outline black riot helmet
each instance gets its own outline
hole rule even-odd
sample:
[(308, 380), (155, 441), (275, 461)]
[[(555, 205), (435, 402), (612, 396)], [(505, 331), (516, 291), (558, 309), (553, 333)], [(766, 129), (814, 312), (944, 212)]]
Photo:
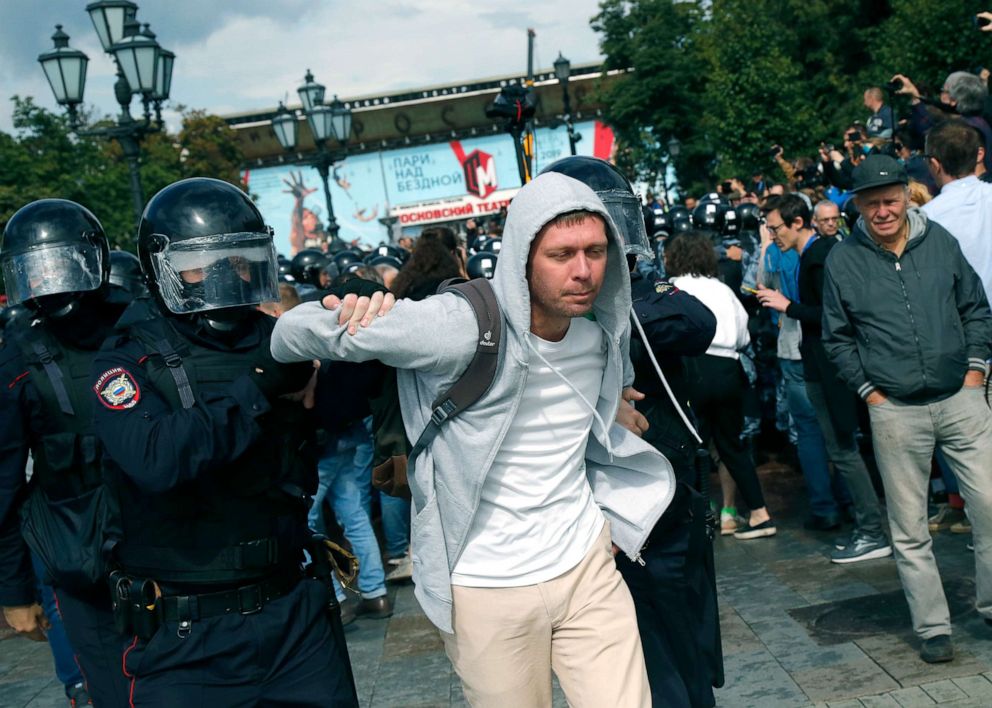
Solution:
[(548, 172), (557, 172), (581, 181), (596, 192), (616, 225), (626, 254), (652, 259), (653, 255), (645, 228), (644, 217), (640, 202), (626, 176), (614, 165), (604, 160), (586, 156), (572, 156), (558, 160), (541, 171), (542, 174)]
[(688, 209), (682, 205), (676, 205), (671, 208), (668, 213), (668, 217), (670, 225), (670, 233), (671, 235), (692, 230), (692, 226), (691, 215)]
[(110, 255), (110, 262), (109, 285), (123, 289), (133, 298), (146, 296), (148, 291), (141, 268), (139, 259), (132, 253), (120, 250), (111, 250)]
[(329, 264), (333, 262), (327, 254), (319, 249), (302, 249), (293, 257), (290, 268), (290, 272), (295, 282), (320, 287), (320, 272)]
[(12, 216), (5, 227), (0, 245), (0, 263), (9, 303), (23, 304), (35, 311), (51, 314), (63, 312), (86, 292), (97, 290), (108, 281), (110, 267), (108, 242), (102, 225), (88, 209), (74, 202), (62, 199), (41, 199), (26, 205)]
[(18, 305), (10, 305), (0, 310), (0, 338), (4, 337), (4, 333), (17, 327), (24, 323), (30, 322), (32, 318), (32, 311), (24, 305)]
[(338, 253), (333, 257), (333, 261), (337, 266), (340, 273), (345, 274), (353, 272), (359, 268), (364, 264), (364, 254), (354, 250), (345, 250)]
[(373, 249), (372, 252), (365, 256), (365, 262), (370, 265), (372, 265), (372, 260), (378, 257), (390, 257), (402, 262), (401, 255), (402, 257), (401, 250), (398, 246), (382, 243)]
[(470, 279), (483, 278), (490, 280), (493, 278), (498, 258), (497, 254), (488, 252), (480, 252), (470, 257), (467, 262), (466, 267), (466, 271)]
[(759, 230), (761, 215), (760, 209), (757, 204), (749, 203), (741, 203), (735, 209), (741, 233), (754, 233)]
[(692, 212), (691, 217), (692, 225), (695, 229), (705, 231), (711, 232), (715, 234), (721, 234), (723, 230), (725, 222), (725, 215), (728, 209), (727, 205), (718, 201), (710, 201), (704, 202), (700, 201)]
[(730, 239), (737, 239), (740, 233), (740, 223), (735, 209), (730, 208), (725, 211), (724, 216), (724, 223), (722, 231), (722, 235)]
[[(199, 177), (181, 180), (166, 187), (153, 196), (146, 206), (138, 227), (138, 256), (151, 293), (165, 313), (176, 315), (225, 310), (224, 316), (238, 317), (254, 305), (279, 300), (276, 252), (271, 229), (247, 194), (233, 185), (217, 179)], [(211, 321), (219, 316), (211, 313)]]
[(501, 238), (497, 237), (487, 238), (479, 252), (482, 253), (488, 253), (498, 255), (501, 250)]

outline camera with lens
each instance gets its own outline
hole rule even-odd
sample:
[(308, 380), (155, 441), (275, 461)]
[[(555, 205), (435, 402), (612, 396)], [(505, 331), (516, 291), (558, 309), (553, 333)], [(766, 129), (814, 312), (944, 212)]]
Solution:
[(899, 91), (904, 87), (904, 82), (900, 79), (896, 78), (889, 82), (884, 85), (885, 90), (891, 93), (895, 93)]

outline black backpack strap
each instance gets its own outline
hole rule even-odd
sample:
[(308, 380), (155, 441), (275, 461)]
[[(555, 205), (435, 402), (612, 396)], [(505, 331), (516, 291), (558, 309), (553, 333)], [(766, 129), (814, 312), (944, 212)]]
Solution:
[(194, 405), (195, 399), (189, 378), (180, 356), (167, 338), (155, 339), (154, 348), (162, 357), (175, 383), (183, 409), (189, 409)]
[(439, 432), (444, 422), (457, 415), (480, 399), (493, 384), (498, 364), (502, 330), (502, 321), (499, 306), (489, 280), (479, 279), (456, 282), (460, 279), (451, 279), (442, 283), (437, 293), (453, 292), (467, 300), (471, 306), (477, 319), (479, 336), (475, 354), (469, 365), (452, 387), (434, 401), (432, 405), (433, 410), (430, 421), (416, 442), (407, 458), (411, 461), (432, 442)]
[(54, 356), (41, 341), (33, 341), (32, 348), (43, 368), (50, 382), (62, 413), (71, 416), (75, 414), (69, 395), (65, 385), (63, 372), (55, 362)]

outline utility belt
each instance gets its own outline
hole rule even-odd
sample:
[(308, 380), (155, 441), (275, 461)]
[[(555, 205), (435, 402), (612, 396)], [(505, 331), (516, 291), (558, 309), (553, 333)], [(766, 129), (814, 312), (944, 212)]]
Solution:
[[(124, 636), (136, 636), (143, 641), (149, 640), (164, 622), (178, 622), (178, 636), (183, 639), (191, 633), (193, 622), (234, 613), (248, 615), (260, 612), (265, 605), (288, 594), (304, 577), (302, 570), (294, 569), (272, 575), (258, 582), (227, 590), (187, 595), (164, 595), (159, 584), (154, 579), (137, 577), (116, 570), (109, 576), (115, 628)], [(314, 535), (310, 542), (311, 563), (307, 568), (307, 575), (325, 583), (328, 587), (329, 609), (338, 610), (338, 604), (332, 585), (331, 576), (335, 573), (347, 588), (357, 576), (358, 564), (354, 556), (322, 536)]]

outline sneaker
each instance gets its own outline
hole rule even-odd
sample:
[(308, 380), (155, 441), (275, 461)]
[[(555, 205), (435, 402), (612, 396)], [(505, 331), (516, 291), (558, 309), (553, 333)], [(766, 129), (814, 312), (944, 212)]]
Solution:
[(935, 513), (928, 518), (928, 525), (930, 532), (934, 532), (948, 529), (953, 525), (959, 522), (966, 520), (963, 510), (951, 508), (948, 504), (939, 504)]
[(843, 536), (839, 536), (834, 539), (834, 546), (838, 551), (842, 551), (854, 542), (854, 536), (858, 533), (858, 529), (853, 529), (850, 533)]
[(394, 566), (385, 577), (386, 582), (397, 582), (407, 580), (412, 578), (412, 559), (408, 555), (398, 559), (391, 559), (390, 564)]
[(867, 536), (856, 531), (851, 537), (850, 541), (844, 548), (836, 549), (831, 553), (831, 563), (843, 564), (888, 557), (892, 555), (892, 548), (885, 536)]
[(88, 693), (84, 683), (81, 682), (72, 686), (67, 686), (66, 691), (67, 696), (71, 708), (78, 708), (83, 706), (92, 705), (92, 700)]
[(920, 658), (927, 663), (942, 663), (952, 661), (954, 657), (954, 651), (950, 636), (946, 635), (940, 635), (923, 640), (920, 651)]
[(748, 521), (733, 534), (736, 539), (745, 540), (774, 536), (777, 532), (777, 530), (773, 520), (769, 520), (753, 526)]

